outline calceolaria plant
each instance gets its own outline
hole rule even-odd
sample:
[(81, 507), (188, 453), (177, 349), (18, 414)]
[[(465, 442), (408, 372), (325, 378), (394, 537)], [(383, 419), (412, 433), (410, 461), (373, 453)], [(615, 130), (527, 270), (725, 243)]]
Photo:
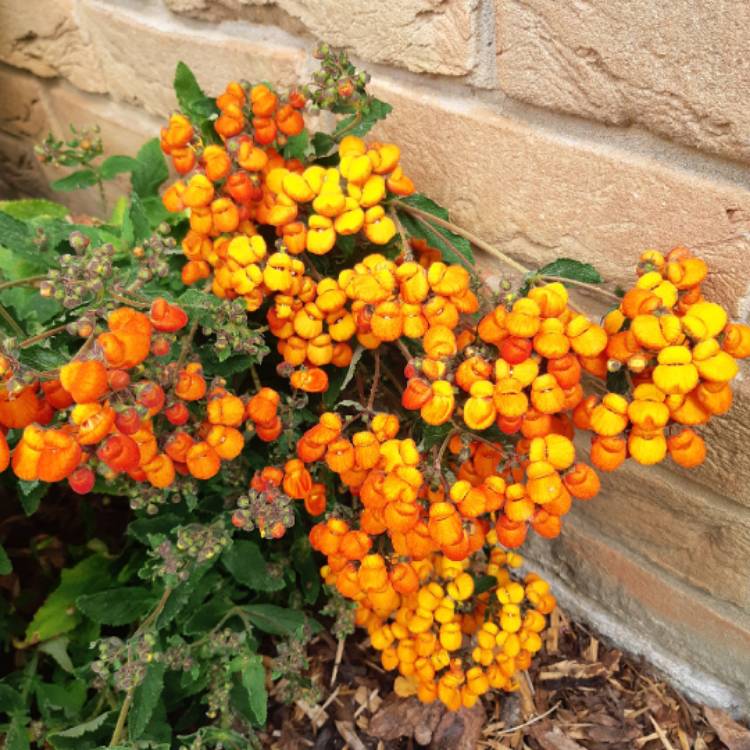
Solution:
[[(72, 538), (48, 529), (65, 565), (45, 599), (22, 594), (29, 566), (0, 551), (0, 572), (14, 582), (2, 613), (7, 660), (16, 668), (0, 682), (6, 748), (248, 748), (266, 721), (269, 686), (278, 698), (315, 700), (323, 686), (308, 678), (305, 647), (325, 623), (342, 640), (357, 626), (395, 677), (394, 691), (453, 709), (471, 707), (490, 689), (513, 691), (538, 650), (555, 600), (546, 581), (522, 568), (518, 549), (530, 533), (554, 539), (574, 500), (590, 501), (600, 489), (599, 472), (611, 472), (629, 458), (645, 466), (669, 459), (686, 468), (702, 463), (707, 450), (698, 427), (730, 409), (737, 358), (750, 355), (750, 327), (729, 322), (724, 308), (702, 296), (708, 266), (684, 248), (642, 253), (631, 288), (616, 295), (603, 289), (595, 268), (564, 258), (532, 272), (449, 220), (446, 212), (417, 190), (402, 166), (399, 145), (364, 138), (390, 108), (366, 92), (367, 77), (342, 54), (322, 46), (320, 69), (309, 86), (282, 93), (263, 83), (231, 82), (217, 98), (207, 97), (183, 63), (174, 78), (179, 109), (137, 156), (108, 163), (131, 174), (132, 190), (107, 219), (72, 225), (63, 207), (42, 200), (0, 204), (0, 313), (5, 334), (0, 355), (0, 467), (6, 495), (38, 518), (63, 505), (80, 524)], [(472, 245), (489, 250), (516, 270), (518, 284), (490, 290), (475, 272)], [(68, 146), (49, 138), (42, 156), (86, 165), (102, 151), (96, 144)], [(601, 323), (574, 307), (567, 288), (585, 286), (612, 303)], [(304, 121), (315, 107), (339, 115), (331, 132), (311, 132)], [(25, 516), (9, 502), (1, 541), (11, 540)], [(590, 449), (578, 455), (574, 433), (590, 432)], [(114, 510), (116, 531), (102, 530), (99, 517)]]

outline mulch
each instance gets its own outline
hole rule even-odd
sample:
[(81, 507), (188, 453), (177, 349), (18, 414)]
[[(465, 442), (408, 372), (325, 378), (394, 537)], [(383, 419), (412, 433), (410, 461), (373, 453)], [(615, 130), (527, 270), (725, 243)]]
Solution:
[(314, 706), (301, 700), (292, 705), (276, 703), (261, 743), (272, 750), (413, 750), (426, 746), (432, 750), (643, 750), (750, 750), (750, 731), (721, 710), (699, 705), (685, 698), (640, 660), (619, 651), (584, 625), (570, 621), (559, 610), (553, 616), (544, 652), (533, 664), (518, 693), (492, 693), (472, 709), (446, 713), (439, 704), (423, 705), (414, 698), (400, 699), (392, 691), (393, 673), (385, 673), (379, 666), (377, 655), (358, 633), (347, 639), (343, 648), (326, 632), (313, 643), (310, 676), (324, 695)]

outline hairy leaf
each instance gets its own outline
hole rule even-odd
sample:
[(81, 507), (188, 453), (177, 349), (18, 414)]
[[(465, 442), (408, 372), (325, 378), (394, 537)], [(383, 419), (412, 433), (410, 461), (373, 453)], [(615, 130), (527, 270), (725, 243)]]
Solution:
[(132, 171), (131, 184), (133, 192), (144, 199), (156, 196), (161, 185), (169, 176), (169, 171), (157, 137), (146, 142), (140, 149), (136, 157), (137, 165)]
[(98, 180), (97, 173), (92, 169), (82, 169), (74, 172), (63, 178), (51, 182), (50, 186), (53, 190), (61, 192), (67, 192), (90, 187), (97, 184)]
[(81, 612), (97, 623), (116, 626), (129, 624), (141, 618), (156, 604), (157, 598), (153, 593), (144, 587), (133, 586), (105, 590), (97, 593), (80, 596), (76, 599), (76, 605)]
[(42, 216), (64, 219), (69, 214), (69, 209), (64, 205), (51, 201), (43, 199), (21, 199), (23, 200), (3, 201), (0, 202), (0, 210), (12, 217), (21, 221), (27, 221)]
[(128, 724), (128, 734), (130, 740), (137, 740), (144, 732), (153, 714), (164, 688), (165, 664), (160, 662), (152, 662), (148, 666), (144, 679), (134, 691)]
[(237, 540), (221, 555), (221, 562), (237, 581), (251, 590), (268, 592), (277, 591), (285, 587), (284, 577), (271, 575), (266, 562), (259, 547), (255, 542), (248, 540)]
[(133, 172), (139, 165), (138, 160), (132, 157), (123, 155), (114, 155), (105, 159), (99, 167), (99, 173), (102, 179), (108, 180), (120, 174)]
[(541, 276), (555, 276), (595, 284), (602, 283), (603, 279), (597, 270), (593, 265), (568, 258), (560, 258), (539, 269), (536, 273)]

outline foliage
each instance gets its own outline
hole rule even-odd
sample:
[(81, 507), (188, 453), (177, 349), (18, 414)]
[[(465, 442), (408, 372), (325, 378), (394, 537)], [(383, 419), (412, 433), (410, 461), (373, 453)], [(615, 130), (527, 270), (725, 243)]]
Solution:
[[(78, 170), (54, 184), (58, 190), (85, 188), (129, 172), (132, 187), (106, 218), (76, 225), (60, 204), (39, 200), (0, 203), (0, 379), (0, 462), (3, 504), (0, 575), (11, 576), (17, 593), (0, 612), (9, 665), (0, 684), (0, 710), (8, 749), (252, 747), (269, 714), (269, 697), (315, 700), (320, 687), (309, 679), (306, 646), (326, 626), (340, 640), (364, 626), (386, 669), (399, 669), (395, 690), (454, 708), (472, 705), (489, 687), (511, 690), (537, 650), (554, 598), (538, 575), (521, 576), (515, 551), (530, 531), (554, 538), (573, 499), (590, 499), (600, 486), (595, 468), (575, 458), (574, 429), (592, 431), (591, 464), (610, 471), (628, 457), (647, 465), (669, 457), (685, 467), (701, 462), (706, 446), (692, 426), (729, 409), (736, 358), (750, 354), (750, 329), (729, 323), (723, 310), (700, 296), (706, 265), (683, 249), (642, 255), (638, 279), (599, 326), (574, 308), (561, 278), (596, 291), (602, 279), (593, 266), (565, 257), (521, 276), (517, 289), (489, 290), (475, 270), (474, 238), (405, 176), (396, 144), (361, 140), (391, 109), (366, 91), (367, 76), (339, 52), (320, 46), (321, 67), (308, 87), (288, 92), (233, 82), (216, 99), (205, 94), (188, 66), (178, 64), (174, 84), (181, 111), (134, 156), (107, 157), (96, 131), (75, 131), (68, 142), (47, 138), (39, 158)], [(330, 132), (309, 132), (303, 115), (307, 102), (340, 116)], [(611, 390), (603, 399), (583, 397), (584, 370)]]

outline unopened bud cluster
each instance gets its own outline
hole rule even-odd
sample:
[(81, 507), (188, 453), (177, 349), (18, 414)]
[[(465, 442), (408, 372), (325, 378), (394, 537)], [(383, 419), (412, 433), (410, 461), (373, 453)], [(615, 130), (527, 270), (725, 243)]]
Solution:
[(334, 50), (327, 43), (321, 43), (315, 52), (315, 57), (321, 60), (320, 69), (313, 74), (313, 84), (306, 87), (304, 93), (314, 105), (322, 109), (334, 109), (338, 105), (345, 105), (358, 100), (365, 96), (365, 87), (371, 77), (364, 71), (357, 70), (350, 62), (347, 52)]

